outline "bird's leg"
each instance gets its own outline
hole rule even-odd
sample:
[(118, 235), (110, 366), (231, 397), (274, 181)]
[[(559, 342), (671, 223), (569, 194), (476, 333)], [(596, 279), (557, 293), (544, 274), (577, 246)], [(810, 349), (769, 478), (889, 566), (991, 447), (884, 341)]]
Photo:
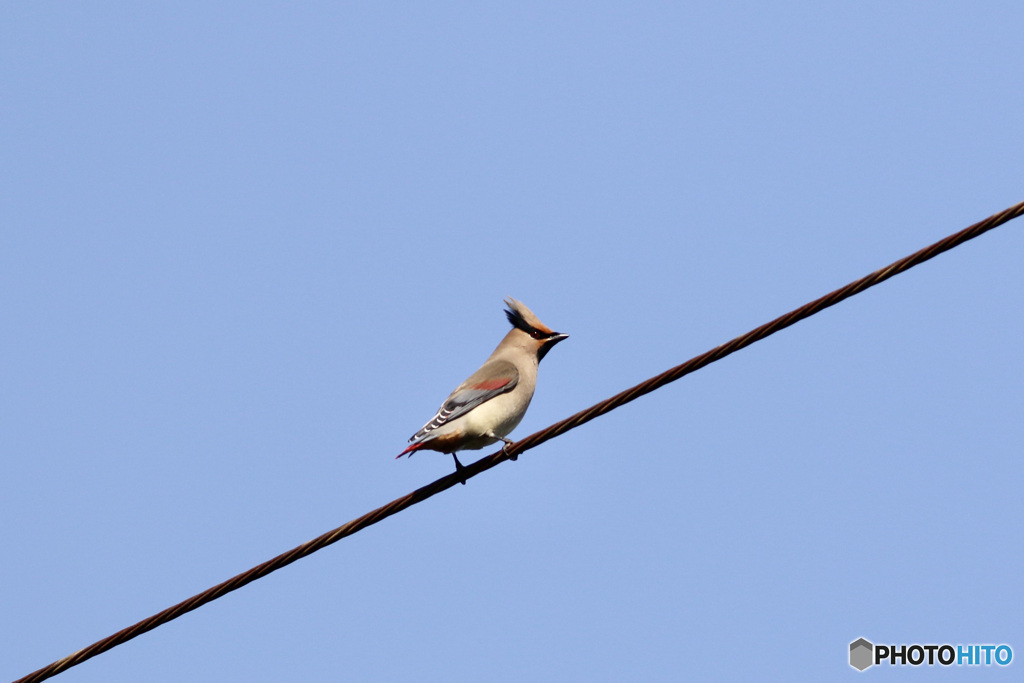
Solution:
[(464, 473), (465, 467), (461, 463), (454, 452), (450, 454), (452, 455), (455, 463), (456, 469), (456, 473), (462, 473), (461, 484), (466, 485), (466, 478)]
[(503, 437), (499, 437), (504, 443), (502, 449), (508, 456), (510, 460), (515, 461), (518, 459), (518, 454), (510, 454), (507, 448), (515, 443), (510, 438)]
[(507, 437), (498, 435), (492, 429), (484, 435), (493, 439), (503, 441), (504, 443), (502, 450), (508, 457), (509, 459), (514, 461), (518, 459), (518, 454), (513, 454), (509, 453), (508, 447), (514, 444), (515, 442)]

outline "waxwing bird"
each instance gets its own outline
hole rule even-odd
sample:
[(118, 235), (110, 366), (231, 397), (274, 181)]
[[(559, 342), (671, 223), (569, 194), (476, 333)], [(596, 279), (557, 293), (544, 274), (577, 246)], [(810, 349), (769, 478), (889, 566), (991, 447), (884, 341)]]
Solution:
[(534, 394), (539, 362), (555, 344), (567, 338), (567, 334), (555, 332), (545, 325), (522, 303), (510, 297), (505, 300), (508, 308), (505, 312), (512, 327), (484, 364), (449, 395), (433, 418), (409, 439), (410, 445), (396, 457), (426, 449), (452, 454), (458, 472), (464, 468), (454, 453), (459, 450), (480, 449), (503, 440), (506, 446), (513, 443), (507, 436), (522, 420)]

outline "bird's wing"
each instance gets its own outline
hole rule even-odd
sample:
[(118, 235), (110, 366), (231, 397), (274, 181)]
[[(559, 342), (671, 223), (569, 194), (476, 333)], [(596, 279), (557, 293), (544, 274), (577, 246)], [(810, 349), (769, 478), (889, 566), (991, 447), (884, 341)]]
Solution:
[(409, 442), (418, 442), (426, 440), (430, 433), (447, 423), (460, 417), (487, 401), (501, 394), (511, 391), (518, 384), (519, 374), (515, 366), (510, 362), (502, 360), (488, 361), (476, 372), (452, 392), (433, 418), (411, 438)]

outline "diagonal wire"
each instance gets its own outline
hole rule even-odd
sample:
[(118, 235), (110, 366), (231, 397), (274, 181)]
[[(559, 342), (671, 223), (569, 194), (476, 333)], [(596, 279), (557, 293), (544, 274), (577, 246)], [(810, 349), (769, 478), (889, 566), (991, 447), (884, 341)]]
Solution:
[(51, 677), (204, 605), (428, 498), (564, 433), (771, 335), (1024, 214), (1024, 201), (1006, 209), (849, 284), (626, 390), (522, 439), (505, 449), (484, 457), (459, 472), (452, 473), (236, 576), (15, 681), (14, 683), (36, 683)]

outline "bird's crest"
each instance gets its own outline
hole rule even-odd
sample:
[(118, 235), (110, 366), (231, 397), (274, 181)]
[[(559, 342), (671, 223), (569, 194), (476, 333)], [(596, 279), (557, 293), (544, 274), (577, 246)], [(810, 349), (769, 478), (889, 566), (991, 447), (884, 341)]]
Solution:
[(511, 297), (508, 297), (504, 300), (508, 307), (506, 311), (506, 316), (511, 324), (515, 327), (528, 333), (538, 331), (546, 335), (554, 334), (554, 331), (545, 325), (534, 315), (532, 311), (522, 303)]

